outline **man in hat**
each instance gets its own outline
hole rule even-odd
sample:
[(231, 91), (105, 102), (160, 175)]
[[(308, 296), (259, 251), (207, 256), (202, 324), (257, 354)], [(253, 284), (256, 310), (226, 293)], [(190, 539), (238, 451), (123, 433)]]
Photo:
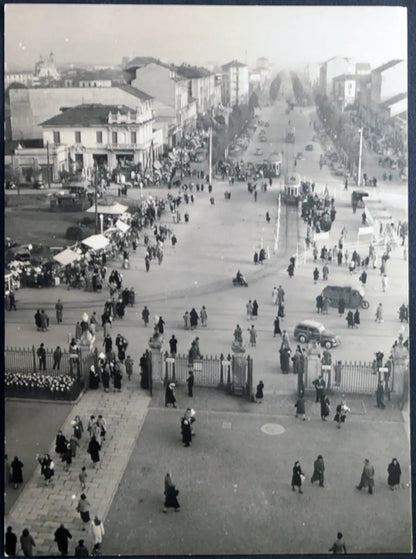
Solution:
[(359, 485), (356, 486), (357, 489), (360, 490), (364, 487), (368, 487), (368, 493), (373, 495), (374, 479), (374, 473), (375, 475), (374, 467), (370, 463), (369, 459), (364, 459), (364, 465)]

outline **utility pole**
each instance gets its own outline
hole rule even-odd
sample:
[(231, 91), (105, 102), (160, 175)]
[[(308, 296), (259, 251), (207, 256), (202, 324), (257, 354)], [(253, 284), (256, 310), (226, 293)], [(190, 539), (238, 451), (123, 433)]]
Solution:
[(50, 171), (50, 166), (49, 149), (49, 143), (47, 140), (47, 170), (48, 182), (48, 186), (49, 190), (51, 188)]
[(94, 165), (93, 175), (94, 185), (94, 190), (95, 210), (95, 234), (99, 233), (98, 232), (98, 212), (97, 193), (97, 169)]
[(357, 182), (357, 186), (361, 186), (362, 180), (361, 181), (362, 163), (362, 157), (363, 137), (363, 130), (362, 126), (359, 130), (360, 135), (359, 152), (358, 171)]
[(209, 130), (209, 184), (211, 184), (212, 180), (212, 127), (210, 127)]

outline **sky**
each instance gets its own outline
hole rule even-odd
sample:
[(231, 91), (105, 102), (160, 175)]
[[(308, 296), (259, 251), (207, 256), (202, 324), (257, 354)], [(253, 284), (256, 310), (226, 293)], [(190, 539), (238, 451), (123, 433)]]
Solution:
[(20, 69), (32, 69), (40, 55), (46, 56), (53, 50), (57, 64), (76, 62), (114, 65), (121, 63), (122, 57), (153, 56), (167, 62), (178, 64), (182, 62), (204, 65), (226, 63), (235, 58), (254, 67), (258, 57), (266, 56), (276, 68), (300, 68), (310, 62), (320, 62), (337, 55), (350, 57), (362, 62), (369, 62), (373, 68), (391, 59), (407, 59), (407, 14), (405, 8), (376, 6), (208, 6), (91, 4), (6, 4), (5, 9), (5, 59), (7, 70)]

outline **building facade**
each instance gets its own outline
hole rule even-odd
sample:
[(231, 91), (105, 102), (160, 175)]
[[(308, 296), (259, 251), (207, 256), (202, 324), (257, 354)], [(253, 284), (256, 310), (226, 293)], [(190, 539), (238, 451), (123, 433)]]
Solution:
[(355, 72), (355, 63), (352, 59), (344, 57), (336, 56), (322, 63), (320, 67), (320, 72), (319, 89), (321, 94), (331, 96), (333, 89), (333, 79), (338, 76), (344, 74), (351, 74)]
[(175, 68), (178, 76), (187, 80), (188, 90), (188, 97), (196, 100), (197, 108), (197, 112), (202, 115), (206, 114), (209, 111), (217, 106), (222, 101), (218, 95), (218, 89), (215, 84), (215, 75), (207, 69), (199, 67), (183, 64)]
[(239, 62), (239, 61), (234, 60), (229, 63), (222, 66), (222, 104), (232, 107), (235, 105), (244, 104), (248, 102), (249, 90), (249, 73), (248, 66)]
[(153, 114), (151, 102), (144, 102), (139, 106), (135, 108), (119, 105), (84, 104), (66, 110), (42, 123), (44, 145), (58, 146), (63, 145), (67, 147), (69, 164), (71, 172), (87, 171), (96, 166), (104, 165), (111, 170), (121, 165), (132, 164), (137, 165), (141, 170), (145, 170), (151, 166), (155, 158), (159, 156), (162, 146), (155, 143), (153, 136)]
[(14, 83), (18, 83), (23, 85), (27, 87), (32, 87), (34, 80), (34, 75), (32, 71), (22, 71), (18, 72), (5, 72), (4, 77), (4, 89), (7, 89), (10, 85)]

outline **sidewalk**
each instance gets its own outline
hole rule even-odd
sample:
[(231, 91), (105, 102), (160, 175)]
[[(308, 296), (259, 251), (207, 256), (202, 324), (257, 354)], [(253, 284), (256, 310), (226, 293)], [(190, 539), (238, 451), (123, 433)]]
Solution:
[(71, 547), (81, 538), (85, 539), (88, 548), (92, 549), (92, 539), (89, 532), (82, 532), (79, 516), (75, 509), (81, 492), (78, 477), (81, 467), (85, 464), (88, 473), (86, 495), (91, 504), (91, 520), (96, 514), (101, 520), (105, 519), (124, 473), (147, 414), (150, 397), (141, 394), (136, 383), (125, 381), (121, 393), (105, 393), (100, 390), (87, 391), (78, 403), (71, 411), (61, 429), (67, 438), (72, 432), (71, 421), (77, 414), (81, 417), (85, 430), (90, 416), (101, 414), (107, 420), (108, 432), (100, 453), (101, 467), (95, 471), (91, 466), (91, 461), (87, 451), (89, 436), (87, 432), (84, 433), (69, 472), (65, 472), (63, 464), (55, 452), (54, 441), (49, 452), (55, 463), (55, 474), (51, 486), (45, 486), (39, 467), (26, 486), (5, 520), (6, 525), (11, 525), (18, 536), (24, 528), (28, 528), (36, 543), (35, 555), (57, 555), (57, 548), (53, 538), (55, 531), (62, 522), (72, 535)]

